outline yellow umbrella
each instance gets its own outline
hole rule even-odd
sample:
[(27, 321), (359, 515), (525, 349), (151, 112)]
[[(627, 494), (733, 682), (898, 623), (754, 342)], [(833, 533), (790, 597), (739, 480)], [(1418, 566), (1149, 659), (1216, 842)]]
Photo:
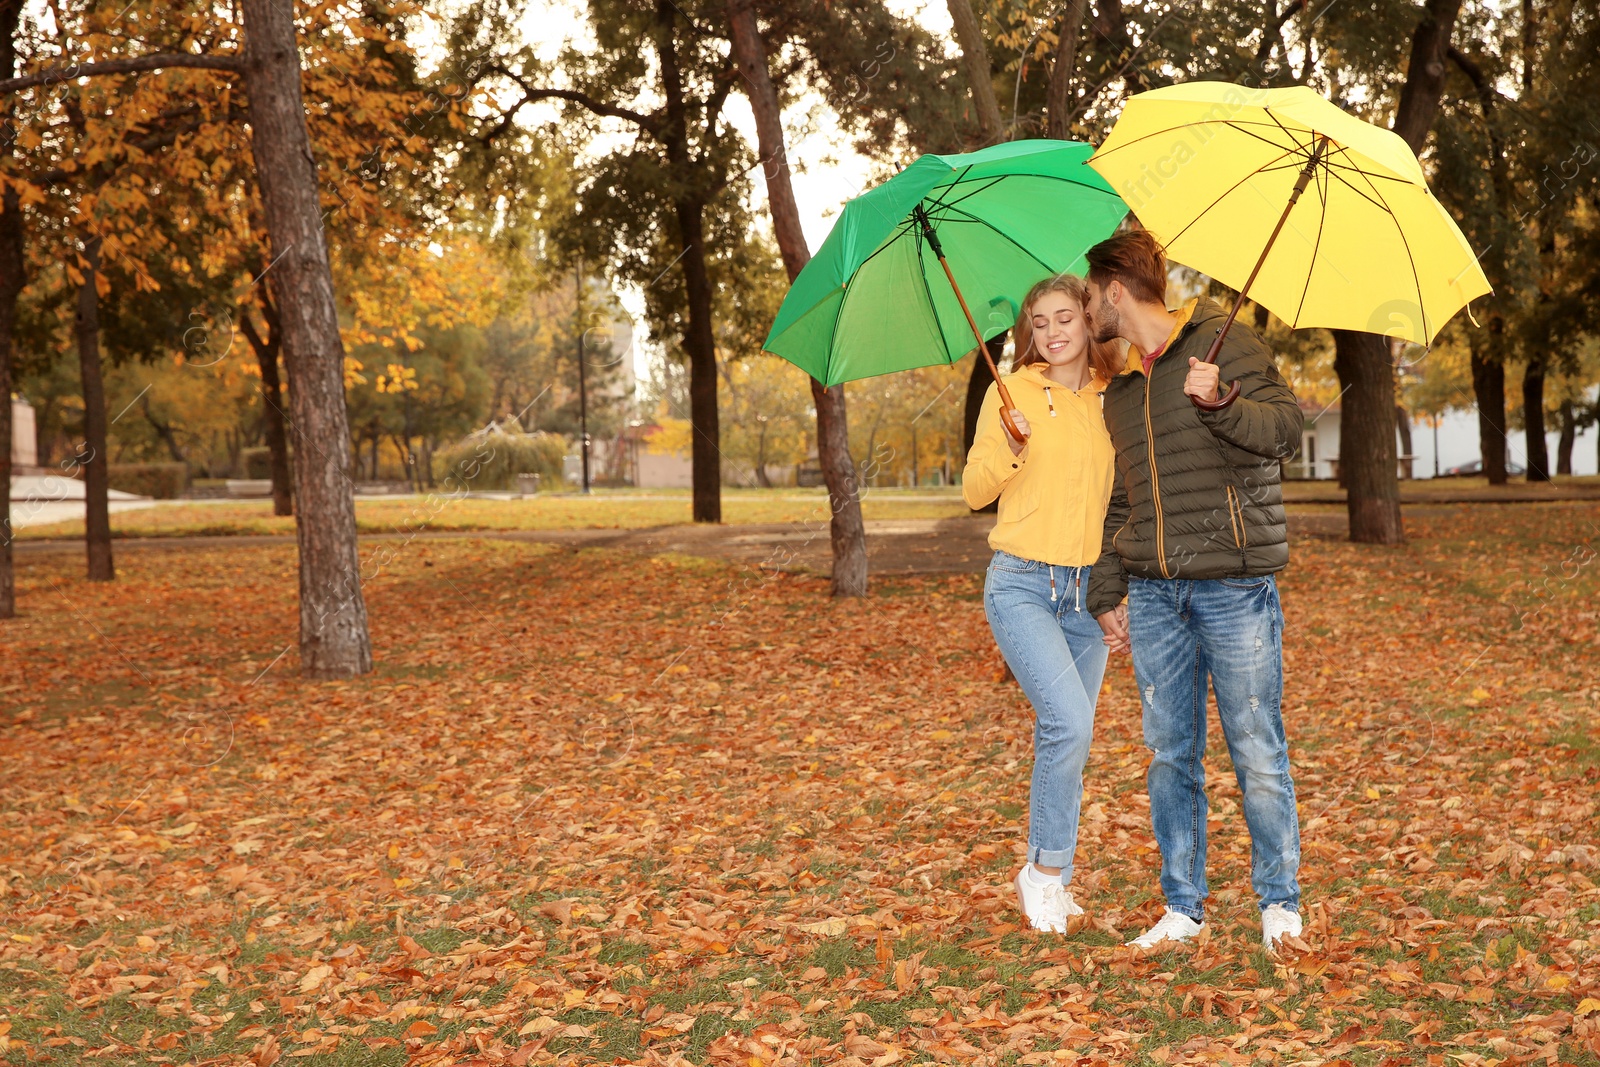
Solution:
[[(1174, 259), (1241, 291), (1207, 358), (1211, 362), (1247, 293), (1291, 326), (1365, 331), (1428, 345), (1452, 315), (1491, 288), (1458, 226), (1429, 191), (1419, 162), (1400, 136), (1351, 116), (1306, 86), (1264, 90), (1230, 83), (1197, 81), (1160, 88), (1131, 96), (1108, 138), (1090, 160)], [(1225, 406), (1238, 394), (1237, 382), (1224, 398), (1200, 406)]]

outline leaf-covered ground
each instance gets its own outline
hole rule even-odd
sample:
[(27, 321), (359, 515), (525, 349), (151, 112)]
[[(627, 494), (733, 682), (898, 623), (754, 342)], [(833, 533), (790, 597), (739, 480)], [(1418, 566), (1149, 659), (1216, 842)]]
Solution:
[(973, 575), (880, 581), (866, 602), (832, 603), (821, 580), (712, 563), (469, 539), (410, 544), (366, 587), (380, 668), (357, 682), (310, 685), (294, 676), (293, 552), (276, 546), (126, 556), (115, 585), (89, 587), (74, 556), (23, 557), (20, 620), (6, 624), (0, 663), (0, 1058), (15, 1063), (325, 1064), (631, 1062), (738, 1064), (985, 1062), (1600, 1065), (1600, 778), (1597, 508), (1572, 504), (1471, 508), (1411, 522), (1412, 543), (1396, 550), (1302, 538), (1284, 580), (1288, 725), (1304, 824), (1305, 950), (1275, 962), (1260, 951), (1238, 795), (1219, 744), (1212, 747), (1212, 920), (1204, 943), (1140, 958), (1119, 944), (1159, 915), (1135, 692), (1126, 659), (1113, 661), (1092, 752), (1076, 893), (1092, 920), (1071, 937), (1021, 931), (1010, 887), (1025, 818), (1030, 712), (1017, 689), (999, 681)]

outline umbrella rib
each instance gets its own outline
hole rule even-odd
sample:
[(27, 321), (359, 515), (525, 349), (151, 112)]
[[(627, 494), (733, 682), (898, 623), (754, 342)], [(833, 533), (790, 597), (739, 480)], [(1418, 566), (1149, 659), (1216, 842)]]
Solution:
[[(1218, 195), (1213, 201), (1195, 214), (1188, 224), (1170, 239), (1166, 243), (1169, 247), (1183, 236), (1187, 231), (1225, 198), (1231, 194), (1260, 172), (1260, 168), (1247, 173), (1231, 186)], [(1284, 155), (1290, 154), (1293, 150), (1285, 150)]]
[(927, 301), (931, 318), (945, 353), (945, 361), (948, 366), (957, 360), (951, 357), (948, 341), (945, 337), (934, 300), (927, 279), (927, 272), (923, 259), (923, 243), (921, 233), (915, 235), (918, 272)]
[[(1241, 133), (1251, 133), (1239, 127), (1250, 125), (1257, 125), (1273, 129), (1282, 129), (1281, 125), (1253, 122), (1243, 119), (1204, 119), (1204, 120), (1184, 122), (1132, 138), (1122, 144), (1097, 149), (1093, 158), (1100, 159), (1144, 141), (1167, 134), (1213, 125), (1227, 125), (1239, 128)], [(1257, 134), (1250, 134), (1276, 147), (1282, 146)]]
[[(1275, 148), (1284, 148), (1282, 144), (1253, 131), (1244, 128), (1244, 124), (1234, 120), (1225, 120), (1223, 124), (1247, 136), (1261, 141)], [(1287, 135), (1293, 147), (1290, 151), (1298, 153), (1298, 158), (1303, 160), (1309, 158), (1311, 154), (1310, 146), (1300, 143), (1288, 129), (1275, 122), (1275, 127)]]
[(937, 188), (934, 192), (936, 194), (968, 181), (985, 181), (989, 184), (966, 192), (960, 197), (947, 203), (935, 195), (931, 200), (932, 204), (940, 206), (953, 206), (963, 200), (982, 193), (1003, 181), (1008, 175), (1000, 175), (988, 177), (969, 179), (964, 176), (970, 167), (962, 172), (963, 176), (950, 181)]
[[(1385, 205), (1352, 184), (1343, 177), (1329, 170), (1329, 176), (1335, 178), (1348, 188), (1356, 195), (1361, 197), (1380, 210), (1387, 210)], [(1257, 169), (1257, 173), (1272, 172), (1294, 169), (1288, 166), (1273, 165)], [(1370, 177), (1358, 168), (1351, 167), (1352, 172), (1366, 177)], [(1323, 172), (1324, 168), (1319, 162), (1318, 171)], [(1295, 164), (1296, 168), (1301, 164)]]
[(1045, 263), (1013, 238), (976, 215), (960, 209), (953, 209), (966, 216), (967, 220), (986, 227), (992, 232), (1017, 248), (1025, 255), (1041, 266), (1044, 270), (1055, 273), (1055, 268)]
[[(1355, 164), (1333, 162), (1325, 155), (1323, 160), (1319, 160), (1319, 167), (1331, 170), (1367, 174), (1372, 177), (1380, 178), (1405, 184), (1415, 184), (1402, 179), (1396, 178), (1392, 176), (1383, 174), (1374, 174)], [(1291, 163), (1276, 166), (1272, 169), (1280, 169), (1285, 166), (1298, 166), (1300, 163)]]
[(1321, 204), (1321, 211), (1316, 239), (1308, 267), (1305, 284), (1302, 291), (1302, 296), (1298, 304), (1291, 328), (1298, 328), (1298, 324), (1309, 290), (1310, 283), (1317, 265), (1317, 257), (1320, 251), (1320, 241), (1325, 229), (1328, 204), (1328, 193), (1329, 175), (1321, 173), (1320, 166), (1318, 172), (1319, 197)]
[[(1347, 171), (1364, 175), (1370, 179), (1375, 178), (1415, 186), (1414, 182), (1387, 174), (1369, 171), (1356, 164), (1335, 162), (1325, 154), (1323, 160), (1319, 161), (1319, 167), (1324, 167), (1332, 171)], [(1339, 146), (1338, 151), (1345, 152), (1343, 148)], [(1285, 166), (1295, 166), (1300, 164), (1288, 164)], [(1281, 169), (1276, 167), (1269, 169)]]
[(1383, 201), (1382, 206), (1389, 215), (1406, 250), (1408, 264), (1412, 270), (1414, 287), (1417, 295), (1417, 309), (1422, 318), (1422, 326), (1424, 335), (1429, 337), (1431, 343), (1431, 335), (1428, 330), (1428, 319), (1414, 255), (1404, 230), (1395, 214), (1374, 185), (1372, 192)]
[[(1105, 186), (1058, 175), (1044, 174), (1007, 174), (998, 176), (997, 181), (1009, 178), (1027, 178), (1060, 182), (1081, 187), (1105, 195), (1115, 195), (1113, 191), (1108, 192)], [(963, 178), (946, 184), (940, 188), (950, 188), (957, 184), (974, 181), (985, 180), (977, 178)], [(960, 201), (950, 201), (951, 205)], [(986, 191), (981, 189), (975, 192), (981, 192)]]
[[(1378, 196), (1377, 186), (1372, 182), (1375, 177), (1396, 181), (1415, 188), (1417, 183), (1407, 180), (1393, 178), (1387, 175), (1370, 173), (1365, 169), (1352, 162), (1342, 169), (1347, 169), (1363, 178), (1371, 188), (1373, 195)], [(1340, 154), (1349, 157), (1349, 151), (1342, 146), (1338, 146)], [(1387, 204), (1384, 200), (1379, 206), (1387, 210)], [(1347, 181), (1354, 192), (1361, 192)], [(1422, 188), (1426, 188), (1425, 182)]]

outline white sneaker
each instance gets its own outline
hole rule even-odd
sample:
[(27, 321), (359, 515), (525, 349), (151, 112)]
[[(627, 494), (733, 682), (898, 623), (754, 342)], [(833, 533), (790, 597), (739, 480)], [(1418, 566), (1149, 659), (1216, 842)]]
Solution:
[(1038, 930), (1057, 933), (1067, 933), (1069, 917), (1083, 915), (1083, 909), (1076, 904), (1070, 892), (1056, 879), (1042, 886), (1035, 883), (1028, 875), (1026, 864), (1014, 880), (1020, 906), (1029, 926)]
[(1143, 949), (1149, 949), (1164, 941), (1176, 943), (1186, 942), (1200, 933), (1203, 928), (1202, 924), (1183, 914), (1169, 908), (1158, 922), (1143, 935), (1126, 944)]
[(1262, 926), (1264, 946), (1269, 953), (1276, 951), (1280, 939), (1286, 935), (1298, 938), (1302, 932), (1302, 920), (1297, 912), (1289, 909), (1282, 904), (1274, 904), (1262, 910)]

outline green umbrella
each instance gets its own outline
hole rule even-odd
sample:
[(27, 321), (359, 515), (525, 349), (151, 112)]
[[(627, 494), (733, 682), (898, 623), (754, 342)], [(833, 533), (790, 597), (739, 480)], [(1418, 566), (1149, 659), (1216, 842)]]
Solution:
[(819, 251), (798, 276), (780, 308), (763, 347), (830, 385), (911, 368), (954, 363), (983, 343), (1013, 325), (1022, 297), (1040, 278), (1066, 271), (1082, 271), (1086, 249), (1111, 234), (1129, 209), (1109, 184), (1086, 163), (1094, 148), (1079, 142), (1040, 139), (1009, 142), (968, 154), (922, 156), (896, 176), (848, 202)]

